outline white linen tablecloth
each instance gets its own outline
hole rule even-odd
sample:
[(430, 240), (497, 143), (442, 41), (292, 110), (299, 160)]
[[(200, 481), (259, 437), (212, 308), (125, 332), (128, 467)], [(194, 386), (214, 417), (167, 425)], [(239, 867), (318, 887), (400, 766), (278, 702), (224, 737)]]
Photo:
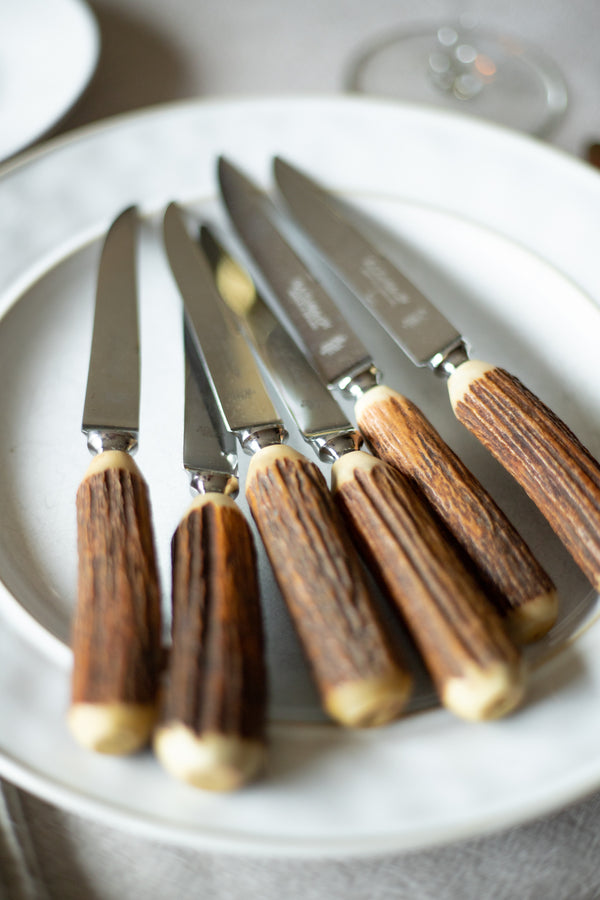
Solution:
[[(128, 833), (117, 832), (50, 805), (6, 783), (0, 796), (0, 897), (9, 900), (119, 900), (123, 898), (232, 900), (259, 897), (263, 900), (539, 900), (597, 900), (600, 896), (600, 792), (546, 818), (493, 835), (423, 851), (369, 859), (335, 861), (244, 858), (155, 844)], [(58, 130), (62, 133), (108, 116), (157, 103), (198, 96), (334, 92), (342, 89), (345, 68), (351, 55), (367, 39), (388, 29), (425, 21), (444, 21), (465, 10), (479, 15), (482, 23), (501, 27), (543, 47), (562, 69), (568, 83), (570, 103), (567, 115), (549, 139), (557, 146), (580, 157), (590, 141), (600, 136), (600, 5), (597, 0), (483, 0), (467, 3), (444, 0), (316, 0), (169, 0), (92, 0), (101, 31), (102, 47), (98, 71), (84, 97)]]

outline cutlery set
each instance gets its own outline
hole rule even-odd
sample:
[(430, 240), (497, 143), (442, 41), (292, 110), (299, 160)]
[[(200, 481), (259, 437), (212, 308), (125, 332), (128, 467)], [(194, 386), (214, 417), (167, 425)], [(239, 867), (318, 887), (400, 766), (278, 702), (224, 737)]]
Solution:
[[(368, 239), (356, 212), (289, 164), (275, 159), (274, 175), (287, 213), (227, 160), (219, 160), (219, 179), (224, 208), (269, 291), (263, 298), (252, 277), (206, 225), (199, 227), (177, 203), (168, 205), (162, 222), (165, 252), (182, 299), (186, 366), (183, 461), (196, 496), (172, 538), (172, 644), (163, 667), (161, 607), (148, 490), (133, 459), (139, 431), (139, 353), (136, 274), (136, 209), (123, 211), (108, 231), (100, 260), (93, 335), (82, 428), (94, 457), (77, 492), (79, 575), (72, 641), (73, 664), (69, 728), (83, 747), (110, 754), (132, 753), (152, 740), (158, 760), (176, 778), (209, 790), (232, 790), (253, 778), (264, 766), (267, 681), (255, 548), (250, 527), (234, 498), (239, 488), (236, 443), (251, 457), (244, 488), (248, 505), (300, 641), (323, 706), (330, 719), (348, 728), (383, 725), (401, 716), (411, 692), (411, 674), (385, 623), (384, 610), (370, 589), (363, 562), (382, 589), (384, 599), (407, 626), (445, 708), (468, 721), (497, 718), (517, 707), (526, 684), (520, 646), (544, 636), (556, 621), (558, 601), (554, 585), (507, 517), (412, 401), (384, 385), (371, 354), (285, 235), (295, 221), (325, 260), (413, 362), (446, 379), (454, 413), (529, 494), (592, 584), (600, 588), (600, 467), (569, 429), (536, 397), (505, 370), (470, 359), (465, 339)], [(262, 374), (265, 369), (298, 430), (321, 463), (331, 463), (331, 490), (317, 464), (286, 444), (288, 434)], [(356, 425), (347, 418), (335, 395), (353, 399)]]
[(220, 411), (195, 362), (188, 332), (185, 328), (185, 363), (184, 464), (197, 495), (178, 527), (172, 540), (172, 642), (160, 724), (153, 744), (162, 765), (176, 777), (211, 790), (230, 790), (253, 777), (262, 767), (265, 749), (266, 679), (263, 632), (255, 548), (248, 523), (234, 500), (238, 492), (237, 457), (232, 435), (225, 430)]
[(99, 268), (93, 334), (82, 427), (94, 457), (77, 491), (78, 597), (73, 627), (72, 699), (69, 714), (70, 728), (80, 743), (106, 753), (130, 753), (146, 743), (153, 728), (161, 662), (161, 607), (149, 495), (144, 479), (132, 457), (138, 441), (140, 382), (137, 301), (136, 250), (137, 212), (132, 208), (125, 210), (112, 225), (105, 242)]

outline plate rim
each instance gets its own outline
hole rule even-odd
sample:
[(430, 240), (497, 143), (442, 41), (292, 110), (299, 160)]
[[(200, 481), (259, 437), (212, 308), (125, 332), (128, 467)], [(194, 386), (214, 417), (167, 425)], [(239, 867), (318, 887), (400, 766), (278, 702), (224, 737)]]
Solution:
[[(296, 846), (287, 839), (281, 847), (270, 845), (266, 850), (264, 841), (259, 840), (259, 846), (248, 845), (248, 838), (231, 841), (226, 838), (222, 841), (199, 836), (196, 830), (191, 834), (186, 826), (174, 826), (148, 825), (142, 829), (149, 837), (160, 832), (161, 839), (181, 842), (184, 836), (190, 838), (184, 843), (203, 848), (215, 846), (219, 849), (239, 853), (242, 844), (245, 851), (257, 855), (315, 856), (320, 857), (334, 854), (369, 855), (406, 850), (426, 849), (434, 845), (476, 836), (516, 823), (508, 811), (504, 817), (500, 816), (481, 830), (465, 824), (463, 828), (452, 826), (452, 836), (448, 831), (427, 843), (398, 842), (393, 836), (387, 840), (379, 839), (376, 847), (364, 848), (363, 854), (360, 847), (348, 848), (349, 839), (343, 839), (340, 846), (329, 846), (324, 853), (320, 847)], [(155, 116), (160, 118), (164, 111), (176, 107), (232, 107), (240, 103), (247, 108), (275, 104), (290, 104), (291, 97), (262, 98), (244, 97), (213, 100), (185, 100), (120, 115), (104, 121), (85, 126), (71, 133), (52, 140), (45, 146), (33, 149), (21, 158), (0, 167), (0, 193), (3, 177), (23, 169), (49, 154), (60, 151), (63, 146), (73, 144), (83, 139), (93, 138), (95, 134), (119, 127), (122, 122)], [(47, 790), (46, 796), (75, 812), (93, 811), (95, 819), (104, 821), (108, 824), (128, 827), (134, 820), (140, 833), (139, 819), (132, 813), (120, 813), (87, 797), (83, 802), (71, 796), (62, 796), (63, 789), (52, 784)], [(545, 802), (540, 797), (540, 804), (517, 821), (522, 822), (549, 811), (566, 802), (572, 801), (594, 789), (600, 782), (600, 772), (596, 772), (593, 785), (590, 780), (578, 790), (577, 795), (565, 787), (565, 796), (558, 799), (547, 797)], [(316, 97), (308, 95), (293, 96), (295, 101), (314, 103), (323, 102), (364, 107), (376, 105), (371, 100), (322, 95)], [(43, 782), (43, 777), (32, 773), (21, 772), (24, 786), (36, 784), (36, 793), (42, 796), (43, 784), (37, 784), (38, 778)], [(476, 123), (476, 128), (499, 130), (531, 145), (531, 139), (526, 136), (513, 134), (506, 129), (486, 123)], [(579, 166), (585, 165), (557, 148), (546, 147), (551, 153)], [(3, 759), (7, 771), (17, 778), (19, 765)], [(415, 105), (406, 104), (410, 108), (439, 119), (440, 114)], [(388, 110), (397, 109), (400, 105), (394, 102), (377, 101), (377, 105)], [(441, 113), (442, 117), (457, 119), (454, 113)], [(469, 119), (468, 125), (470, 131), (474, 123)], [(169, 831), (177, 831), (176, 835), (169, 836)], [(7, 311), (2, 308), (1, 316)]]

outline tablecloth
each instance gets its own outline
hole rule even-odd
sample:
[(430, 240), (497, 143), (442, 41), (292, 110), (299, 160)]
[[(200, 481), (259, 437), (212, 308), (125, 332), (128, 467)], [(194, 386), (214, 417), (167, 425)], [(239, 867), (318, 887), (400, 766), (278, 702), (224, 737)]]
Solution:
[[(431, 849), (376, 858), (311, 860), (232, 856), (155, 843), (57, 808), (5, 782), (0, 797), (0, 896), (12, 900), (83, 900), (206, 898), (224, 900), (253, 897), (293, 900), (504, 900), (591, 900), (600, 897), (600, 792), (542, 819), (499, 833)], [(569, 111), (548, 140), (567, 152), (581, 156), (589, 143), (600, 135), (600, 54), (597, 43), (600, 30), (600, 6), (596, 0), (482, 0), (478, 2), (387, 0), (190, 0), (92, 0), (102, 39), (100, 62), (93, 81), (73, 111), (56, 127), (59, 134), (122, 112), (182, 98), (232, 95), (335, 92), (343, 89), (348, 60), (369, 37), (418, 22), (441, 22), (467, 11), (491, 27), (501, 27), (543, 47), (563, 70), (569, 89)]]

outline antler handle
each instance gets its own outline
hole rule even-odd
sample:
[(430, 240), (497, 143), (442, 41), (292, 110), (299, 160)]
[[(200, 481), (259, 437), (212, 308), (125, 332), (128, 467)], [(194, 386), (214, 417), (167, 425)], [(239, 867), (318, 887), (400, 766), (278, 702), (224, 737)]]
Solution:
[(94, 458), (78, 490), (77, 497), (78, 548), (79, 560), (78, 597), (72, 632), (73, 663), (71, 704), (68, 720), (73, 735), (81, 744), (95, 751), (112, 754), (128, 754), (146, 744), (154, 724), (161, 654), (161, 620), (160, 599), (148, 491), (139, 469), (128, 454), (118, 451), (106, 451)]
[(175, 532), (172, 543), (172, 597), (173, 609), (172, 640), (167, 681), (161, 712), (161, 724), (154, 738), (155, 751), (163, 766), (177, 778), (205, 789), (224, 791), (237, 788), (254, 777), (264, 765), (266, 685), (263, 628), (253, 539), (245, 518), (233, 500), (224, 494), (210, 493), (197, 497)]
[(254, 456), (249, 467), (246, 494), (282, 594), (290, 612), (308, 659), (325, 708), (332, 717), (343, 725), (359, 727), (384, 724), (400, 715), (408, 697), (411, 679), (390, 644), (373, 601), (369, 594), (360, 562), (318, 467), (292, 448), (278, 445), (263, 449)]
[(521, 485), (543, 514), (582, 570), (596, 589), (600, 589), (600, 466), (578, 439), (554, 413), (516, 378), (501, 368), (473, 360), (461, 365), (450, 378), (448, 384), (452, 405), (458, 419), (482, 442)]
[(442, 703), (458, 716), (473, 720), (496, 718), (507, 713), (517, 705), (524, 693), (523, 672), (518, 651), (507, 635), (499, 616), (463, 563), (453, 539), (432, 511), (422, 494), (401, 474), (378, 459), (358, 451), (344, 456), (333, 465), (333, 491), (360, 548), (386, 593), (396, 606), (411, 632), (437, 688)]
[(515, 639), (524, 643), (541, 637), (555, 623), (557, 612), (557, 598), (553, 583), (516, 530), (489, 494), (446, 443), (414, 403), (385, 386), (378, 386), (366, 392), (356, 405), (357, 419), (360, 429), (378, 456), (401, 471), (418, 485), (443, 521), (473, 562), (485, 586)]

